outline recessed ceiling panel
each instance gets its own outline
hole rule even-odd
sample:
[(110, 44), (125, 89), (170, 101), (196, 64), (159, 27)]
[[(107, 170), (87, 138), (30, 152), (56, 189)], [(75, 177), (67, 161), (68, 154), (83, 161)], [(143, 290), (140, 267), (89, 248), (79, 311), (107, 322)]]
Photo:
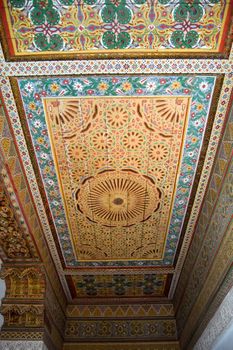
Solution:
[(167, 275), (154, 274), (140, 275), (102, 275), (96, 276), (92, 275), (74, 276), (68, 278), (70, 287), (72, 291), (73, 297), (81, 298), (90, 297), (137, 297), (161, 297), (165, 296), (165, 289), (168, 277)]
[(31, 153), (40, 187), (45, 189), (44, 203), (53, 217), (50, 222), (67, 266), (109, 266), (167, 266), (172, 265), (191, 193), (208, 117), (209, 108), (215, 83), (215, 76), (131, 76), (127, 77), (115, 76), (111, 77), (91, 76), (83, 78), (19, 79), (19, 87), (24, 106), (26, 119), (21, 119), (25, 132), (30, 132), (32, 145), (36, 156)]
[(88, 55), (132, 55), (185, 54), (193, 54), (221, 53), (225, 50), (227, 32), (229, 28), (231, 7), (230, 3), (225, 0), (192, 1), (184, 0), (160, 0), (156, 1), (138, 0), (127, 1), (123, 0), (47, 0), (43, 1), (37, 0), (1, 0), (1, 13), (4, 26), (5, 45), (11, 57), (30, 55), (43, 58), (47, 55), (56, 54), (58, 58), (67, 55), (79, 56)]
[(44, 99), (45, 111), (55, 164), (70, 233), (78, 261), (102, 260), (162, 259), (174, 199), (177, 177), (179, 171), (188, 116), (190, 98), (186, 96), (177, 97), (165, 96), (145, 97), (101, 97), (69, 99)]

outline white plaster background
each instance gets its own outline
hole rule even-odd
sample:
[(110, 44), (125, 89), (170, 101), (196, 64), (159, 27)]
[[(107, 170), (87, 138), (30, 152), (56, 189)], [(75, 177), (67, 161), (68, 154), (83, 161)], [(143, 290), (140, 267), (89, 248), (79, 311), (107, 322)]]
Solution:
[(215, 313), (213, 317), (208, 324), (206, 328), (192, 350), (233, 350), (233, 286), (228, 293)]

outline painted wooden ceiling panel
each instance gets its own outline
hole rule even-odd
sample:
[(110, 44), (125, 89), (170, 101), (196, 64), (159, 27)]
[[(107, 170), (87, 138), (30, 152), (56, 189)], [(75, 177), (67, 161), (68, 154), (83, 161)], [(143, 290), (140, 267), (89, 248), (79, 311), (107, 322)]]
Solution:
[(194, 179), (208, 117), (209, 109), (215, 84), (215, 76), (165, 76), (97, 77), (93, 76), (84, 78), (17, 79), (23, 103), (26, 117), (22, 122), (26, 132), (30, 132), (32, 144), (46, 196), (47, 203), (52, 215), (57, 237), (66, 265), (70, 267), (111, 266), (169, 266), (173, 263)]
[[(34, 261), (37, 265), (41, 259), (58, 299), (65, 305), (64, 290), (72, 311), (67, 314), (67, 325), (59, 321), (68, 341), (122, 340), (131, 339), (145, 340), (160, 339), (173, 340), (177, 336), (173, 309), (170, 304), (175, 292), (181, 297), (184, 305), (176, 315), (180, 325), (190, 312), (191, 317), (184, 328), (198, 320), (203, 305), (211, 304), (207, 294), (200, 289), (210, 284), (209, 292), (214, 289), (208, 263), (214, 255), (212, 250), (203, 256), (202, 250), (214, 242), (216, 251), (226, 252), (216, 240), (224, 228), (221, 224), (221, 232), (211, 230), (211, 223), (217, 220), (206, 220), (208, 232), (203, 225), (203, 217), (213, 215), (208, 204), (214, 202), (217, 190), (222, 184), (211, 168), (225, 123), (232, 85), (232, 55), (228, 57), (230, 44), (232, 0), (183, 1), (177, 0), (0, 0), (1, 34), (4, 54), (0, 56), (1, 89), (4, 99), (0, 113), (0, 138), (4, 160), (0, 168), (4, 190), (0, 190), (0, 222), (2, 250), (5, 261), (18, 265), (24, 272), (24, 263)], [(222, 160), (230, 149), (225, 147), (223, 152), (219, 149), (217, 168), (224, 171)], [(19, 273), (15, 280), (23, 299), (27, 296), (26, 289), (20, 289), (24, 281)], [(55, 298), (50, 296), (51, 315), (57, 315)], [(44, 286), (44, 277), (38, 272), (36, 287)], [(200, 292), (209, 303), (191, 296)], [(185, 284), (191, 295), (181, 290)], [(222, 279), (227, 265), (223, 264), (223, 274), (218, 274)], [(214, 234), (207, 242), (209, 232)], [(11, 311), (20, 311), (18, 306)]]
[[(109, 98), (99, 97), (79, 99), (44, 99), (45, 112), (55, 165), (66, 214), (67, 220), (77, 259), (81, 261), (106, 260), (115, 260), (162, 259), (170, 218), (176, 184), (177, 175), (179, 171), (182, 152), (182, 144), (185, 137), (186, 125), (190, 102), (190, 98), (185, 96), (179, 97), (153, 97), (113, 97)], [(101, 83), (102, 88), (106, 88), (106, 83)]]
[(138, 0), (41, 0), (1, 0), (1, 13), (5, 32), (4, 36), (6, 49), (11, 57), (28, 56), (42, 58), (49, 55), (54, 58), (54, 53), (59, 58), (65, 55), (82, 57), (107, 55), (111, 56), (122, 55), (165, 55), (204, 54), (223, 53), (230, 21), (231, 4), (225, 0), (210, 0), (203, 2), (199, 1), (165, 0), (152, 1)]
[(167, 282), (169, 282), (166, 274), (162, 274), (130, 275), (101, 275), (97, 276), (91, 275), (76, 276), (72, 276), (69, 280), (69, 284), (74, 298), (89, 297), (94, 297), (92, 298), (101, 297), (101, 298), (108, 297), (165, 297), (165, 289)]

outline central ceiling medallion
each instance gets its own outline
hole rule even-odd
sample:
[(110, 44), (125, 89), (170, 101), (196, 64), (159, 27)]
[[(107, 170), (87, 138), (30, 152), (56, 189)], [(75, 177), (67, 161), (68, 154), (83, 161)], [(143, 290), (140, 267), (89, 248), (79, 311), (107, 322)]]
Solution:
[(142, 176), (131, 171), (124, 172), (124, 171), (107, 171), (94, 177), (89, 177), (77, 192), (76, 196), (78, 209), (91, 221), (105, 226), (112, 227), (120, 226), (125, 227), (133, 225), (148, 220), (152, 213), (159, 209), (161, 195), (161, 191), (154, 185), (153, 180), (146, 176)]

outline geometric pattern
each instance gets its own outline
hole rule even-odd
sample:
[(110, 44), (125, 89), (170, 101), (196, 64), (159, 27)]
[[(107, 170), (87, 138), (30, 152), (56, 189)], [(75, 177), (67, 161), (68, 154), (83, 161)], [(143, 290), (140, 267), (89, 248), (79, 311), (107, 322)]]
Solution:
[(125, 296), (130, 297), (135, 296), (163, 296), (166, 283), (167, 277), (166, 275), (160, 275), (157, 274), (153, 275), (114, 275), (94, 276), (90, 275), (76, 276), (72, 276), (73, 283), (75, 287), (76, 297), (121, 297)]
[(120, 304), (114, 305), (69, 305), (66, 311), (67, 317), (81, 317), (79, 318), (88, 317), (96, 317), (94, 318), (103, 317), (108, 318), (115, 317), (113, 318), (126, 317), (173, 317), (174, 313), (173, 304), (148, 304), (147, 305), (145, 301), (143, 304), (119, 305)]
[(53, 53), (57, 54), (62, 53), (85, 55), (96, 54), (100, 56), (107, 53), (111, 55), (122, 53), (140, 54), (145, 53), (182, 53), (186, 51), (205, 54), (209, 52), (221, 52), (226, 37), (230, 15), (230, 4), (223, 0), (193, 3), (186, 1), (159, 0), (156, 6), (143, 0), (133, 0), (132, 2), (118, 1), (109, 2), (105, 0), (101, 1), (93, 0), (84, 0), (82, 6), (76, 6), (75, 0), (54, 0), (43, 2), (30, 0), (29, 4), (24, 0), (1, 0), (1, 10), (2, 19), (6, 33), (6, 38), (11, 56), (24, 56), (29, 54), (38, 58)]
[(141, 339), (146, 339), (151, 340), (161, 338), (167, 338), (170, 340), (176, 340), (176, 327), (174, 319), (158, 320), (99, 320), (68, 320), (66, 324), (65, 337), (66, 340), (72, 340), (72, 338), (78, 340), (78, 341), (87, 339), (89, 340), (102, 339), (124, 339), (133, 337), (138, 340)]
[[(8, 194), (8, 198), (4, 195), (1, 199), (3, 204), (4, 202), (9, 203), (8, 210), (14, 209), (14, 216), (16, 216), (21, 228), (20, 231), (21, 239), (15, 230), (9, 230), (8, 241), (5, 238), (4, 243), (12, 250), (18, 254), (23, 255), (25, 251), (21, 245), (25, 245), (24, 239), (28, 242), (28, 246), (33, 257), (27, 259), (33, 259), (33, 262), (38, 261), (41, 257), (47, 270), (48, 267), (49, 273), (53, 275), (53, 284), (56, 285), (56, 293), (58, 293), (60, 301), (64, 309), (66, 304), (66, 300), (64, 292), (60, 287), (60, 282), (57, 276), (57, 271), (53, 265), (51, 256), (44, 248), (46, 244), (44, 235), (43, 234), (34, 205), (20, 158), (18, 154), (18, 148), (12, 135), (12, 132), (7, 113), (5, 103), (7, 99), (3, 99), (2, 93), (0, 93), (0, 147), (2, 152), (3, 160), (0, 164), (1, 174), (0, 178), (6, 191), (3, 192)], [(6, 255), (3, 259), (5, 263), (11, 259)], [(41, 254), (39, 259), (36, 249), (36, 245)], [(18, 255), (18, 259), (25, 262), (25, 256), (23, 259)], [(5, 228), (3, 223), (2, 231), (4, 232)], [(18, 244), (11, 244), (16, 240)], [(27, 224), (25, 221), (25, 216), (27, 219)], [(29, 231), (28, 227), (30, 227), (30, 233)], [(24, 243), (20, 245), (22, 241)], [(10, 239), (10, 244), (8, 244)]]
[[(193, 102), (189, 109), (191, 117), (187, 126), (186, 136), (183, 145), (180, 175), (177, 180), (177, 190), (174, 196), (174, 202), (168, 231), (163, 260), (143, 260), (143, 266), (151, 266), (172, 265), (183, 219), (185, 214), (197, 164), (207, 120), (207, 113), (211, 100), (215, 79), (211, 76), (199, 76), (191, 77), (173, 76), (123, 77), (115, 76), (110, 78), (101, 76), (82, 78), (76, 78), (30, 79), (19, 79), (18, 83), (26, 114), (26, 122), (32, 138), (33, 146), (42, 177), (43, 185), (45, 189), (58, 234), (58, 238), (66, 261), (67, 266), (118, 266), (140, 266), (140, 259), (133, 261), (128, 260), (122, 261), (103, 261), (103, 254), (100, 261), (92, 261), (85, 262), (76, 260), (70, 238), (66, 233), (69, 232), (63, 204), (59, 189), (59, 183), (52, 153), (44, 113), (43, 100), (53, 97), (53, 102), (60, 102), (59, 97), (76, 96), (87, 97), (79, 100), (72, 97), (72, 104), (69, 108), (77, 109), (78, 101), (98, 101), (97, 96), (135, 96), (140, 100), (140, 95), (148, 95), (153, 102), (152, 96), (161, 105), (156, 107), (160, 113), (166, 102), (179, 100), (179, 96), (187, 97), (192, 96)], [(170, 123), (177, 123), (178, 115), (172, 116), (165, 114), (167, 128)], [(65, 122), (64, 108), (69, 103), (67, 99), (62, 105), (59, 113)], [(163, 96), (169, 94), (169, 98), (161, 102), (155, 96)], [(151, 133), (154, 127), (149, 118), (147, 124)], [(58, 117), (57, 113), (53, 112), (55, 124)], [(99, 137), (98, 132), (93, 133), (94, 140)], [(84, 174), (80, 174), (82, 181), (87, 180)], [(125, 136), (121, 139), (118, 142), (123, 142)], [(91, 128), (89, 121), (86, 126)], [(130, 150), (133, 156), (135, 150)], [(114, 158), (121, 158), (120, 154)], [(93, 255), (88, 259), (93, 260)], [(129, 101), (125, 97), (123, 101)], [(96, 250), (92, 254), (97, 255)], [(73, 135), (68, 133), (68, 137)]]
[(214, 342), (219, 339), (219, 335), (226, 329), (229, 327), (232, 321), (233, 315), (232, 304), (233, 306), (233, 290), (232, 287), (222, 302), (216, 313), (209, 323), (207, 327), (195, 345), (194, 349), (196, 350), (200, 350), (204, 349), (209, 350), (212, 348)]
[[(12, 297), (3, 302), (6, 325), (1, 334), (1, 339), (43, 339), (48, 348), (62, 348), (65, 334), (65, 349), (106, 349), (110, 345), (112, 349), (178, 349), (174, 311), (168, 299), (163, 303), (170, 287), (169, 298), (175, 293), (175, 312), (179, 333), (179, 341), (182, 348), (192, 347), (232, 282), (232, 225), (230, 221), (232, 197), (233, 168), (230, 162), (232, 135), (232, 123), (227, 124), (224, 139), (215, 159), (217, 147), (225, 125), (232, 84), (233, 50), (229, 57), (231, 4), (224, 0), (201, 2), (159, 0), (156, 5), (144, 1), (88, 1), (78, 4), (76, 0), (51, 0), (43, 2), (35, 0), (0, 0), (2, 7), (4, 55), (0, 52), (0, 81), (5, 107), (1, 102), (0, 115), (1, 170), (1, 179), (4, 183), (4, 207), (9, 207), (8, 214), (12, 236), (4, 236), (3, 243), (7, 247), (9, 238), (10, 254), (3, 255), (5, 267), (13, 268), (13, 263), (20, 265), (6, 280)], [(142, 255), (139, 248), (131, 258), (131, 250), (126, 260), (121, 260), (124, 253), (119, 250), (97, 260), (79, 252), (78, 230), (70, 230), (56, 162), (45, 118), (45, 104), (52, 99), (57, 102), (110, 100), (116, 104), (118, 99), (140, 101), (144, 98), (169, 100), (190, 99), (183, 138), (177, 137), (177, 142), (183, 141), (181, 153), (176, 165), (177, 175), (170, 203), (169, 227), (159, 238), (153, 230), (156, 245), (164, 246), (159, 254), (153, 250), (149, 260)], [(146, 225), (154, 214), (160, 210), (165, 192), (157, 171), (155, 185), (150, 180), (154, 175), (145, 173), (127, 156), (131, 163), (123, 173), (125, 165), (113, 167), (108, 156), (108, 163), (88, 167), (88, 174), (80, 175), (81, 182), (72, 183), (72, 198), (78, 219), (82, 216), (91, 223), (107, 230), (111, 220), (111, 230), (132, 230), (138, 225)], [(129, 218), (124, 219), (123, 203), (128, 203), (120, 191), (122, 185), (131, 186), (136, 183), (141, 188), (155, 188), (152, 208), (147, 205), (147, 195), (139, 195), (139, 214), (132, 211)], [(37, 262), (26, 266), (20, 256), (12, 258), (12, 249), (26, 253), (18, 244), (21, 239), (31, 247), (30, 254), (43, 264), (46, 280), (40, 290), (40, 274), (24, 278), (25, 267), (40, 266)], [(111, 208), (103, 209), (103, 199), (99, 200), (98, 191), (103, 184), (108, 187), (112, 185), (117, 195), (110, 198)], [(92, 121), (83, 134), (93, 139), (91, 149), (103, 130), (93, 128)], [(46, 287), (45, 305), (33, 297)], [(106, 139), (109, 151), (117, 147), (107, 131)], [(122, 133), (117, 140), (129, 152), (135, 152), (123, 143), (126, 129)], [(104, 241), (102, 245), (93, 245), (104, 249), (114, 244)], [(72, 302), (68, 311), (64, 314), (66, 301)], [(87, 189), (94, 185), (96, 190), (91, 196)], [(1, 218), (6, 228), (5, 212), (1, 210)], [(168, 344), (150, 342), (158, 340), (169, 340)], [(46, 335), (37, 327), (46, 325)], [(147, 215), (142, 218), (140, 211), (143, 206)], [(55, 345), (46, 344), (51, 336)], [(136, 129), (133, 136), (140, 134), (141, 128)], [(66, 118), (63, 109), (58, 117)], [(172, 117), (175, 125), (177, 118), (176, 112)], [(87, 163), (92, 164), (96, 160), (94, 156)], [(124, 343), (133, 339), (140, 343)], [(118, 156), (119, 164), (126, 158)], [(82, 344), (90, 339), (92, 344)], [(170, 272), (174, 273), (170, 288), (171, 279)], [(96, 342), (106, 341), (105, 345)]]
[(174, 198), (175, 187), (181, 160), (182, 145), (184, 141), (189, 108), (189, 97), (170, 97), (102, 98), (66, 99), (44, 99), (48, 128), (57, 174), (70, 229), (77, 255), (78, 261), (99, 260), (162, 259), (165, 242), (170, 220), (171, 209)]
[[(229, 166), (229, 162), (231, 159), (232, 153), (233, 127), (233, 114), (231, 110), (229, 118), (226, 124), (225, 129), (221, 143), (215, 162), (210, 183), (205, 196), (205, 199), (199, 219), (192, 245), (190, 247), (188, 258), (182, 272), (181, 276), (181, 280), (177, 288), (174, 299), (176, 306), (180, 301), (181, 296), (189, 277), (188, 271), (194, 268), (195, 258), (195, 254), (197, 254), (197, 247), (200, 251), (201, 242), (203, 241), (203, 233), (206, 232), (209, 223), (217, 202), (219, 199), (219, 195), (223, 185), (226, 176), (226, 172)], [(209, 230), (210, 237), (214, 237), (213, 236)], [(208, 256), (211, 257), (212, 253)]]
[(187, 323), (187, 316), (189, 324), (198, 325), (198, 316), (208, 299), (213, 297), (213, 293), (219, 284), (219, 275), (223, 279), (231, 265), (232, 261), (232, 256), (231, 256), (233, 244), (232, 237), (232, 186), (233, 176), (232, 147), (233, 125), (232, 120), (233, 116), (231, 112), (218, 153), (209, 185), (201, 213), (192, 244), (189, 251), (181, 276), (181, 280), (176, 291), (174, 300), (177, 310), (177, 319), (178, 331), (185, 330), (183, 337), (183, 341), (187, 343), (189, 334)]
[(117, 343), (100, 344), (101, 343), (96, 344), (91, 343), (87, 344), (83, 343), (82, 344), (78, 343), (77, 344), (67, 343), (64, 344), (64, 350), (108, 350), (110, 346), (112, 350), (118, 350), (119, 348), (123, 350), (180, 350), (180, 347), (178, 342), (172, 342), (168, 341), (170, 342), (159, 342), (154, 343), (154, 342), (150, 343), (146, 342), (146, 343)]
[[(20, 340), (16, 341), (12, 340), (4, 340), (6, 341), (1, 340), (0, 347), (0, 349), (19, 350), (26, 350), (24, 349), (31, 350), (46, 350), (48, 349), (43, 341), (38, 341), (24, 340), (26, 341)], [(38, 338), (38, 333), (34, 332), (37, 337), (35, 337), (36, 340), (40, 338), (39, 336)]]

